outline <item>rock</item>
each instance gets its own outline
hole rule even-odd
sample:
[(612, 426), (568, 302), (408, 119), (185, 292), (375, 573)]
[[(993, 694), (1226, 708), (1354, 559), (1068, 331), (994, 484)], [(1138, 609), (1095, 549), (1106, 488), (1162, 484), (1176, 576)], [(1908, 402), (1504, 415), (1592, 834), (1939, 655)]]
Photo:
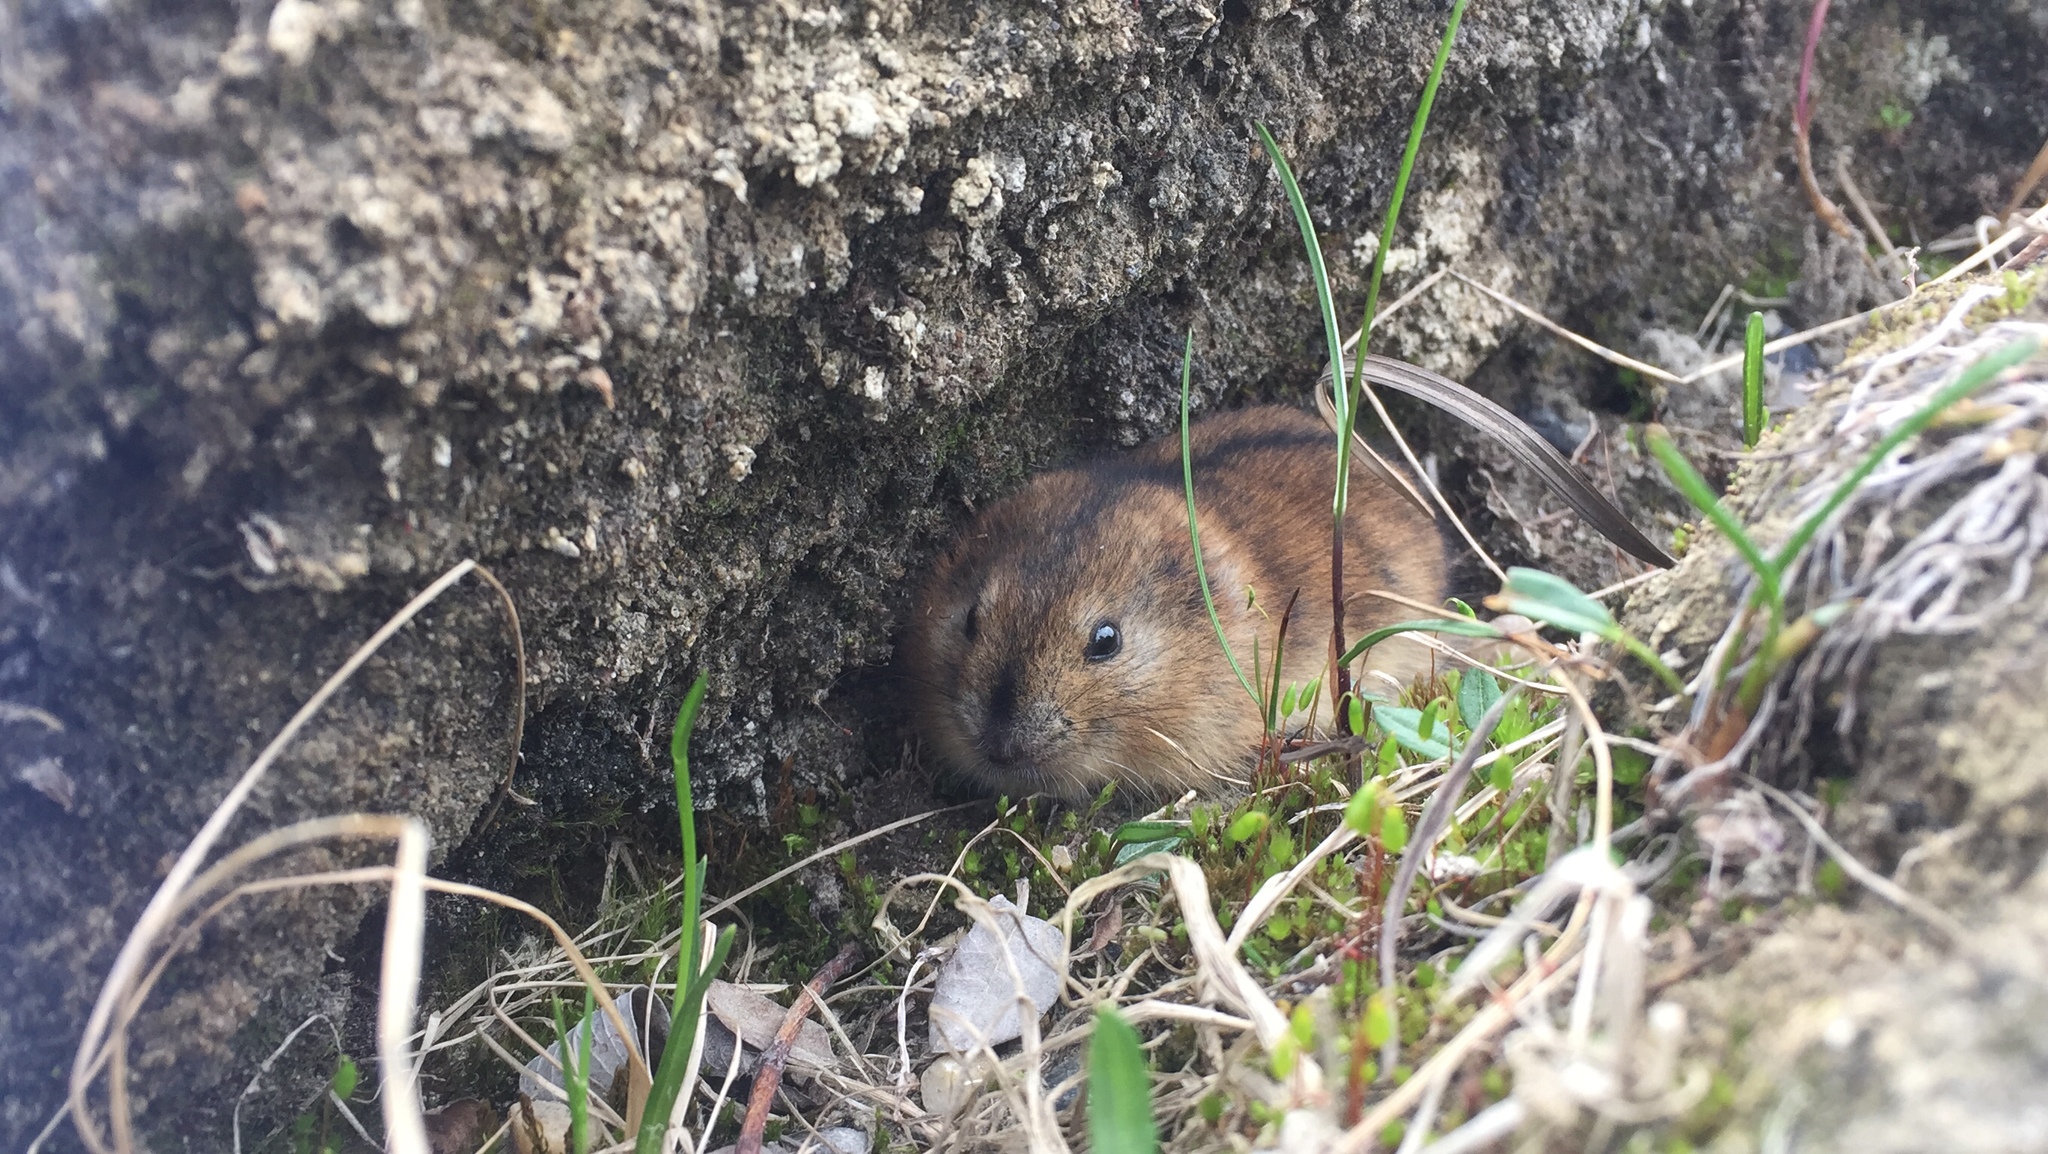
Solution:
[(1050, 922), (1025, 914), (999, 894), (988, 902), (992, 918), (1001, 928), (1000, 934), (977, 921), (938, 972), (930, 1007), (930, 1038), (932, 1049), (966, 1054), (982, 1043), (994, 1048), (1021, 1035), (1024, 1029), (1017, 995), (1022, 994), (1040, 1015), (1052, 1007), (1064, 982), (1065, 942), (1061, 930)]
[[(486, 563), (517, 599), (528, 650), (525, 743), (513, 751), (513, 654), (493, 593), (460, 585), (390, 643), (277, 765), (233, 839), (322, 814), (413, 812), (432, 829), (436, 872), (502, 888), (601, 857), (622, 814), (660, 826), (671, 787), (641, 741), (698, 671), (712, 675), (696, 759), (700, 800), (741, 823), (762, 818), (779, 788), (830, 789), (869, 762), (865, 710), (911, 582), (963, 516), (1039, 465), (1160, 434), (1176, 420), (1181, 334), (1197, 329), (1197, 407), (1302, 394), (1318, 367), (1316, 316), (1289, 215), (1245, 122), (1272, 124), (1308, 184), (1342, 293), (1366, 271), (1348, 238), (1376, 233), (1442, 3), (1310, 4), (828, 5), (472, 5), (458, 21), (417, 0), (127, 6), (82, 0), (11, 7), (0, 150), (0, 700), (49, 710), (67, 725), (0, 754), (0, 969), (16, 982), (0, 1014), (0, 1149), (22, 1148), (59, 1102), (74, 1041), (127, 928), (252, 753), (393, 610), (462, 557)], [(1803, 21), (1783, 5), (1568, 1), (1472, 7), (1452, 61), (1392, 252), (1391, 294), (1445, 261), (1618, 348), (1647, 326), (1689, 331), (1725, 280), (1799, 252), (1806, 207), (1781, 179)], [(1815, 139), (1854, 152), (1860, 185), (1934, 230), (1998, 206), (2039, 140), (2046, 28), (2015, 4), (1977, 4), (1902, 27), (1895, 5), (1838, 5), (1829, 22)], [(315, 1011), (347, 1024), (349, 1052), (368, 1055), (377, 896), (362, 886), (244, 901), (172, 966), (132, 1031), (141, 1146), (227, 1148), (233, 1100), (277, 1039)], [(1633, 400), (1608, 372), (1449, 281), (1390, 319), (1374, 340), (1516, 406), (1614, 420)], [(1500, 494), (1533, 524), (1546, 514), (1485, 451), (1418, 427), (1456, 497)], [(290, 1051), (241, 1109), (245, 1131), (287, 1124), (327, 1071)], [(1540, 522), (1532, 548), (1591, 588), (1612, 559), (1564, 517)], [(1681, 516), (1617, 434), (1611, 466), (1625, 505)], [(432, 956), (452, 959), (480, 914), (437, 898)], [(48, 757), (72, 780), (72, 813), (20, 777)], [(522, 797), (479, 826), (516, 754)], [(1915, 113), (1905, 148), (1877, 120), (1888, 101)], [(466, 990), (478, 973), (427, 975)]]

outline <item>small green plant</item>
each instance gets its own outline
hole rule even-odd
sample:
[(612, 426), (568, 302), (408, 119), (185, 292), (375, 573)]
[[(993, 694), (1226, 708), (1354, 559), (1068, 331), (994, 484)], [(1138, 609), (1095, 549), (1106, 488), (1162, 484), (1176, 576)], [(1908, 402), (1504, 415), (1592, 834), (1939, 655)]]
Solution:
[(1912, 110), (1894, 102), (1886, 102), (1879, 110), (1877, 119), (1884, 129), (1894, 132), (1899, 132), (1910, 126), (1914, 119), (1914, 114)]
[(1154, 1154), (1158, 1149), (1158, 1137), (1150, 1100), (1150, 1073), (1137, 1031), (1108, 1002), (1098, 1006), (1088, 1053), (1088, 1125), (1092, 1148), (1098, 1154)]
[(1763, 401), (1765, 328), (1761, 313), (1752, 312), (1746, 325), (1743, 371), (1743, 438), (1745, 447), (1753, 449), (1761, 436), (1767, 417)]
[(1675, 693), (1684, 694), (1684, 683), (1647, 644), (1625, 631), (1605, 607), (1561, 577), (1546, 572), (1518, 567), (1508, 569), (1508, 579), (1501, 593), (1487, 602), (1501, 612), (1513, 613), (1578, 634), (1593, 634), (1607, 642), (1619, 645), (1650, 668)]
[[(2023, 338), (1981, 357), (1881, 439), (1833, 489), (1826, 500), (1801, 521), (1774, 553), (1767, 557), (1672, 442), (1667, 431), (1654, 425), (1645, 431), (1648, 446), (1677, 488), (1724, 534), (1758, 579), (1744, 612), (1766, 611), (1765, 630), (1757, 655), (1737, 694), (1744, 711), (1753, 707), (1779, 666), (1796, 653), (1778, 644), (1784, 624), (1783, 575), (1811, 540), (1874, 470), (1898, 447), (1927, 428), (1946, 410), (1991, 384), (2001, 372), (2030, 358), (2040, 347), (2034, 338)], [(1813, 627), (1825, 626), (1824, 614), (1817, 609)], [(1727, 670), (1717, 671), (1716, 686)]]
[(713, 977), (721, 970), (733, 940), (734, 930), (729, 925), (714, 941), (710, 959), (700, 964), (701, 949), (699, 937), (704, 881), (708, 863), (697, 855), (694, 816), (688, 761), (688, 745), (708, 683), (708, 675), (700, 674), (682, 702), (672, 733), (671, 751), (685, 872), (681, 922), (676, 959), (676, 979), (669, 1040), (651, 1086), (635, 1140), (635, 1154), (659, 1154), (694, 1044), (704, 998)]
[(292, 1154), (329, 1154), (337, 1149), (330, 1132), (333, 1119), (333, 1100), (345, 1101), (351, 1098), (359, 1082), (359, 1068), (352, 1058), (345, 1053), (338, 1056), (328, 1084), (320, 1098), (318, 1110), (299, 1115), (294, 1121), (291, 1142)]
[(589, 1094), (591, 1071), (591, 1051), (594, 1029), (594, 999), (590, 990), (586, 989), (583, 1015), (574, 1031), (574, 1045), (571, 1031), (566, 1024), (560, 998), (551, 998), (551, 1004), (562, 1066), (563, 1084), (570, 1114), (569, 1148), (572, 1154), (588, 1154), (590, 1147), (589, 1120)]
[[(1455, 0), (1413, 120), (1393, 189), (1384, 214), (1380, 242), (1373, 259), (1359, 331), (1354, 369), (1347, 381), (1343, 359), (1343, 337), (1337, 322), (1334, 300), (1316, 230), (1293, 172), (1277, 142), (1262, 123), (1253, 125), (1280, 179), (1300, 231), (1310, 266), (1329, 356), (1338, 457), (1332, 508), (1332, 616), (1336, 650), (1345, 650), (1343, 577), (1344, 533), (1357, 412), (1364, 398), (1364, 367), (1386, 259), (1433, 104), (1468, 0)], [(1339, 661), (1330, 687), (1341, 729), (1351, 730), (1349, 663)]]

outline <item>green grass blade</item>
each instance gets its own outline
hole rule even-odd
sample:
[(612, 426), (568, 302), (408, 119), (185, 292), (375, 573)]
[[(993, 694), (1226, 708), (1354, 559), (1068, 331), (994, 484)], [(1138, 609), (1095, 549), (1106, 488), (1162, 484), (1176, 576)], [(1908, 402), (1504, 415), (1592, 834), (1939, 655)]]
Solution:
[[(588, 1098), (590, 1086), (595, 1009), (593, 991), (585, 987), (584, 1012), (577, 1031), (577, 1056), (573, 1081), (568, 1092), (571, 1117), (571, 1148), (575, 1154), (589, 1154), (590, 1146)], [(566, 1057), (569, 1048), (565, 1040), (562, 1048)]]
[(635, 1141), (635, 1154), (659, 1154), (669, 1116), (682, 1083), (695, 1036), (704, 987), (724, 962), (724, 947), (730, 944), (731, 928), (721, 935), (710, 966), (699, 971), (699, 924), (706, 862), (697, 856), (693, 806), (687, 749), (708, 683), (708, 674), (701, 674), (685, 696), (672, 731), (671, 753), (685, 869), (684, 896), (677, 949), (677, 980), (671, 1020), (671, 1034), (658, 1070), (653, 1073), (651, 1090)]
[(1753, 449), (1760, 438), (1767, 416), (1763, 404), (1764, 358), (1765, 331), (1762, 314), (1752, 312), (1746, 325), (1743, 371), (1743, 436), (1745, 447)]
[(1099, 1004), (1089, 1050), (1087, 1113), (1093, 1154), (1154, 1154), (1158, 1149), (1158, 1135), (1151, 1108), (1149, 1070), (1138, 1034), (1109, 1003)]
[(1720, 501), (1705, 480), (1673, 444), (1668, 432), (1660, 425), (1653, 424), (1644, 429), (1648, 446), (1668, 476), (1694, 506), (1708, 518), (1735, 547), (1759, 578), (1763, 594), (1774, 615), (1782, 615), (1781, 571), (1763, 555), (1739, 522)]
[(1327, 270), (1317, 233), (1296, 178), (1285, 156), (1270, 132), (1262, 123), (1254, 122), (1254, 127), (1280, 179), (1302, 237), (1317, 294), (1334, 384), (1333, 397), (1339, 421), (1349, 427), (1353, 417), (1347, 406), (1348, 395), (1345, 390), (1342, 341), (1329, 285)]
[(1300, 231), (1309, 262), (1325, 337), (1332, 378), (1332, 398), (1337, 420), (1338, 458), (1332, 505), (1339, 532), (1348, 503), (1352, 433), (1356, 426), (1355, 391), (1347, 388), (1341, 339), (1326, 267), (1318, 236), (1295, 176), (1283, 152), (1264, 125), (1254, 121), (1254, 127), (1275, 168)]
[(1418, 619), (1395, 623), (1375, 629), (1366, 635), (1340, 658), (1339, 665), (1345, 665), (1360, 658), (1373, 647), (1397, 635), (1414, 632), (1439, 632), (1462, 636), (1485, 638), (1498, 638), (1502, 636), (1498, 630), (1489, 624), (1465, 618), (1442, 618), (1438, 619)]
[(2027, 360), (2037, 352), (2040, 344), (2035, 338), (2023, 338), (1984, 356), (1959, 375), (1955, 381), (1935, 393), (1926, 404), (1884, 438), (1837, 487), (1824, 504), (1800, 524), (1777, 552), (1772, 562), (1781, 574), (1869, 474), (1900, 444), (1924, 430), (1946, 409), (1987, 386), (2004, 370)]
[(1190, 425), (1192, 345), (1193, 334), (1190, 330), (1185, 343), (1181, 380), (1181, 440), (1185, 495), (1190, 536), (1195, 568), (1208, 617), (1232, 671), (1256, 707), (1264, 708), (1257, 691), (1242, 669), (1225, 633), (1216, 609), (1212, 591), (1207, 575), (1200, 542), (1192, 463)]
[(1449, 17), (1412, 123), (1393, 190), (1384, 217), (1378, 248), (1373, 259), (1355, 353), (1351, 404), (1355, 408), (1362, 386), (1364, 364), (1381, 288), (1384, 262), (1389, 251), (1419, 148), (1468, 0), (1457, 0)]

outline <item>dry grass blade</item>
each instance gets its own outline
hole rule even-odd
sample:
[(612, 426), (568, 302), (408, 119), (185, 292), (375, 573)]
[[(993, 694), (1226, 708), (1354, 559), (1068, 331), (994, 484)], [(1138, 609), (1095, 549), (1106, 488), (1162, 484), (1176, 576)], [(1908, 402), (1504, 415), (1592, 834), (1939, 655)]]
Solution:
[(2030, 194), (2048, 178), (2048, 141), (2042, 147), (2016, 185), (2013, 195), (2001, 215), (2007, 219), (2019, 212)]
[(1549, 331), (1609, 362), (1653, 378), (1674, 384), (1683, 383), (1684, 379), (1662, 368), (1634, 359), (1580, 335), (1509, 296), (1461, 273), (1452, 272), (1456, 279)]
[[(1201, 983), (1208, 997), (1233, 1007), (1252, 1021), (1260, 1042), (1270, 1053), (1288, 1033), (1288, 1019), (1238, 960), (1213, 911), (1207, 879), (1196, 862), (1176, 855), (1155, 852), (1078, 886), (1060, 912), (1058, 921), (1071, 939), (1073, 915), (1103, 893), (1152, 873), (1165, 872), (1181, 908)], [(1315, 1063), (1304, 1055), (1294, 1074), (1297, 1086), (1305, 1095), (1320, 1091), (1323, 1076)]]

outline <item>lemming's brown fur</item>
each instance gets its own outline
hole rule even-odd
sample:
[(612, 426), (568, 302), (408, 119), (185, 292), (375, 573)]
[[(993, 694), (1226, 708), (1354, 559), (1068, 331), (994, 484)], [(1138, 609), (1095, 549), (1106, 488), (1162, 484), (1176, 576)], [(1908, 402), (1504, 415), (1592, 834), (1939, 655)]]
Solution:
[[(994, 790), (1084, 798), (1114, 779), (1122, 791), (1153, 795), (1214, 787), (1216, 773), (1242, 777), (1254, 759), (1262, 722), (1229, 668), (1204, 609), (1189, 542), (1178, 437), (1045, 475), (983, 512), (935, 569), (918, 599), (903, 650), (915, 720), (928, 747), (948, 765)], [(1316, 417), (1287, 407), (1257, 407), (1203, 420), (1191, 430), (1203, 554), (1220, 618), (1249, 676), (1255, 639), (1267, 667), (1288, 596), (1300, 590), (1287, 631), (1282, 684), (1306, 682), (1328, 663), (1330, 631), (1329, 509), (1336, 466), (1334, 438)], [(1432, 521), (1372, 474), (1354, 466), (1345, 543), (1346, 638), (1353, 642), (1371, 628), (1415, 614), (1363, 591), (1378, 587), (1436, 604), (1444, 595), (1447, 566), (1443, 541)], [(1374, 650), (1370, 664), (1406, 682), (1428, 663), (1422, 647), (1398, 638)], [(1088, 659), (1090, 640), (1105, 623), (1115, 626), (1121, 647), (1112, 657)]]

